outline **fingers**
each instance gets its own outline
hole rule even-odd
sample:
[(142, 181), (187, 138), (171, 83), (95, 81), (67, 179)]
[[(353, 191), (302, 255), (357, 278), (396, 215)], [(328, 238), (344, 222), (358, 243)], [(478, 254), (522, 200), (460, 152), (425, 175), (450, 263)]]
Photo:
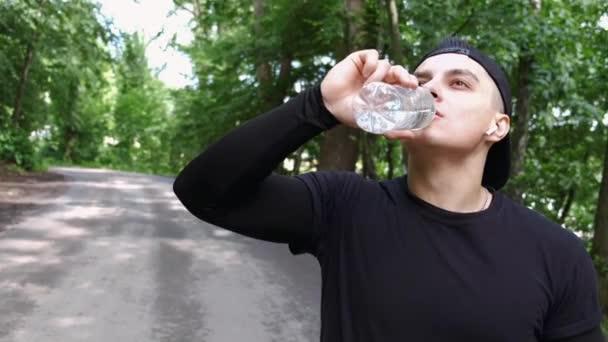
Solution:
[(379, 55), (378, 51), (374, 49), (368, 50), (363, 50), (352, 53), (349, 58), (355, 65), (359, 71), (361, 75), (365, 78), (369, 77), (376, 69), (378, 64), (379, 59)]
[(399, 65), (395, 65), (390, 68), (383, 80), (385, 83), (395, 84), (410, 88), (414, 88), (418, 87), (418, 80), (415, 76), (408, 73), (404, 67)]
[(387, 59), (379, 60), (379, 55), (378, 51), (374, 49), (363, 50), (352, 53), (348, 58), (353, 62), (366, 84), (371, 82), (382, 81), (390, 69), (391, 65)]
[(378, 61), (377, 66), (373, 73), (365, 80), (365, 84), (367, 84), (373, 82), (378, 82), (383, 81), (389, 71), (391, 67), (391, 66), (390, 62), (386, 59)]
[(418, 85), (418, 79), (413, 75), (409, 74), (407, 70), (402, 66), (398, 65), (393, 65), (387, 60), (379, 60), (379, 55), (378, 51), (374, 49), (363, 50), (352, 53), (349, 58), (355, 65), (363, 79), (365, 79), (365, 84), (372, 82), (376, 82), (380, 81), (392, 84), (395, 84), (410, 88), (416, 88)]

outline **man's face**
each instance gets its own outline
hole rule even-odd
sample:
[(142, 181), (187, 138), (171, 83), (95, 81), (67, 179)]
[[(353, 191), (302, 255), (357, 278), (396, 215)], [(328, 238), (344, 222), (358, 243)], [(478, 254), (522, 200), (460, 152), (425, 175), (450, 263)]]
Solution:
[(483, 67), (465, 55), (457, 54), (441, 54), (427, 59), (416, 69), (415, 73), (421, 85), (431, 91), (435, 98), (435, 107), (437, 114), (431, 124), (426, 128), (418, 132), (417, 141), (426, 145), (443, 146), (447, 148), (464, 152), (474, 150), (483, 141), (486, 131), (490, 128), (496, 113), (500, 111), (501, 102), (497, 87)]

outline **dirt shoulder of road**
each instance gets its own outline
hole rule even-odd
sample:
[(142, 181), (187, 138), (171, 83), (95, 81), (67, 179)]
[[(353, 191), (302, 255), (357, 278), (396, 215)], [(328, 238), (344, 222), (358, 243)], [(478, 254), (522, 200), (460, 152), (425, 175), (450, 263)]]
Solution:
[(67, 188), (66, 178), (62, 175), (50, 172), (27, 172), (19, 173), (8, 167), (0, 164), (0, 233), (6, 230), (8, 226), (18, 222), (28, 214), (45, 207), (50, 200), (63, 194)]

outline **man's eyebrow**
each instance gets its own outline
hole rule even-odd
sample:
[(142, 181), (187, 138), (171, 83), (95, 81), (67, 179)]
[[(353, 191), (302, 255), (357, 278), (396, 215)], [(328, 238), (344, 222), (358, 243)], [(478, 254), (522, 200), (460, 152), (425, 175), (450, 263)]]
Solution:
[[(452, 69), (446, 72), (447, 77), (448, 76), (466, 76), (470, 77), (479, 83), (479, 79), (478, 78), (474, 73), (467, 69)], [(431, 79), (433, 75), (431, 71), (418, 71), (414, 72), (414, 76), (415, 76), (420, 79)]]
[(414, 71), (414, 76), (417, 78), (427, 79), (431, 79), (432, 77), (432, 73), (428, 71), (416, 71), (415, 73)]
[(480, 82), (478, 78), (474, 73), (469, 70), (465, 69), (453, 69), (448, 71), (445, 73), (449, 76), (467, 76), (472, 78), (477, 82), (479, 83)]

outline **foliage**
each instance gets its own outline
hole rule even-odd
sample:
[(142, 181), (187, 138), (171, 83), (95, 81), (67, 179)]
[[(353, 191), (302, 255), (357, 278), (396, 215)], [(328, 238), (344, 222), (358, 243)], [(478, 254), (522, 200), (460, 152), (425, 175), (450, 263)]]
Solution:
[[(355, 45), (376, 48), (386, 57), (392, 49), (385, 1), (365, 0), (361, 17), (346, 11), (344, 1), (238, 0), (174, 0), (175, 11), (191, 11), (194, 39), (189, 45), (177, 46), (193, 60), (195, 85), (170, 91), (150, 71), (145, 55), (146, 42), (134, 34), (112, 34), (114, 28), (100, 15), (98, 6), (90, 0), (7, 0), (0, 2), (0, 140), (0, 160), (30, 169), (50, 159), (57, 163), (92, 165), (167, 174), (176, 173), (192, 158), (231, 129), (287, 100), (303, 89), (318, 84), (330, 67), (349, 52), (344, 37), (352, 22), (363, 31)], [(452, 0), (440, 2), (410, 0), (398, 2), (400, 42), (407, 68), (412, 70), (423, 53), (443, 37), (458, 34), (495, 57), (510, 77), (515, 103), (512, 136), (525, 135), (527, 143), (521, 156), (523, 172), (508, 183), (507, 191), (520, 190), (524, 203), (588, 239), (593, 233), (607, 137), (606, 118), (608, 111), (608, 30), (598, 24), (608, 17), (608, 2), (599, 0), (574, 1), (558, 0)], [(403, 173), (400, 147), (396, 144), (362, 135), (359, 168), (371, 177), (386, 177)], [(314, 170), (319, 160), (321, 135), (290, 156), (276, 171), (288, 174)], [(526, 117), (521, 92), (528, 89), (530, 106)], [(525, 65), (530, 67), (528, 78), (521, 79)], [(372, 171), (360, 166), (372, 160)]]
[(156, 173), (167, 172), (169, 168), (168, 147), (170, 133), (167, 103), (167, 92), (158, 79), (153, 78), (147, 64), (144, 41), (136, 34), (132, 35), (122, 35), (123, 47), (117, 63), (117, 78), (116, 85), (117, 91), (112, 116), (112, 126), (110, 135), (117, 143), (106, 148), (104, 160), (114, 166)]
[(3, 130), (0, 157), (28, 169), (33, 167), (36, 161), (35, 133), (47, 134), (53, 132), (64, 139), (57, 146), (71, 158), (71, 149), (82, 146), (81, 151), (88, 150), (84, 157), (91, 158), (100, 142), (90, 139), (99, 115), (93, 112), (83, 113), (82, 108), (93, 106), (90, 99), (96, 95), (95, 91), (103, 81), (101, 71), (109, 60), (105, 45), (108, 40), (106, 28), (97, 20), (98, 6), (86, 1), (29, 1), (5, 1), (0, 4), (0, 68), (3, 86), (0, 95), (0, 116)]

